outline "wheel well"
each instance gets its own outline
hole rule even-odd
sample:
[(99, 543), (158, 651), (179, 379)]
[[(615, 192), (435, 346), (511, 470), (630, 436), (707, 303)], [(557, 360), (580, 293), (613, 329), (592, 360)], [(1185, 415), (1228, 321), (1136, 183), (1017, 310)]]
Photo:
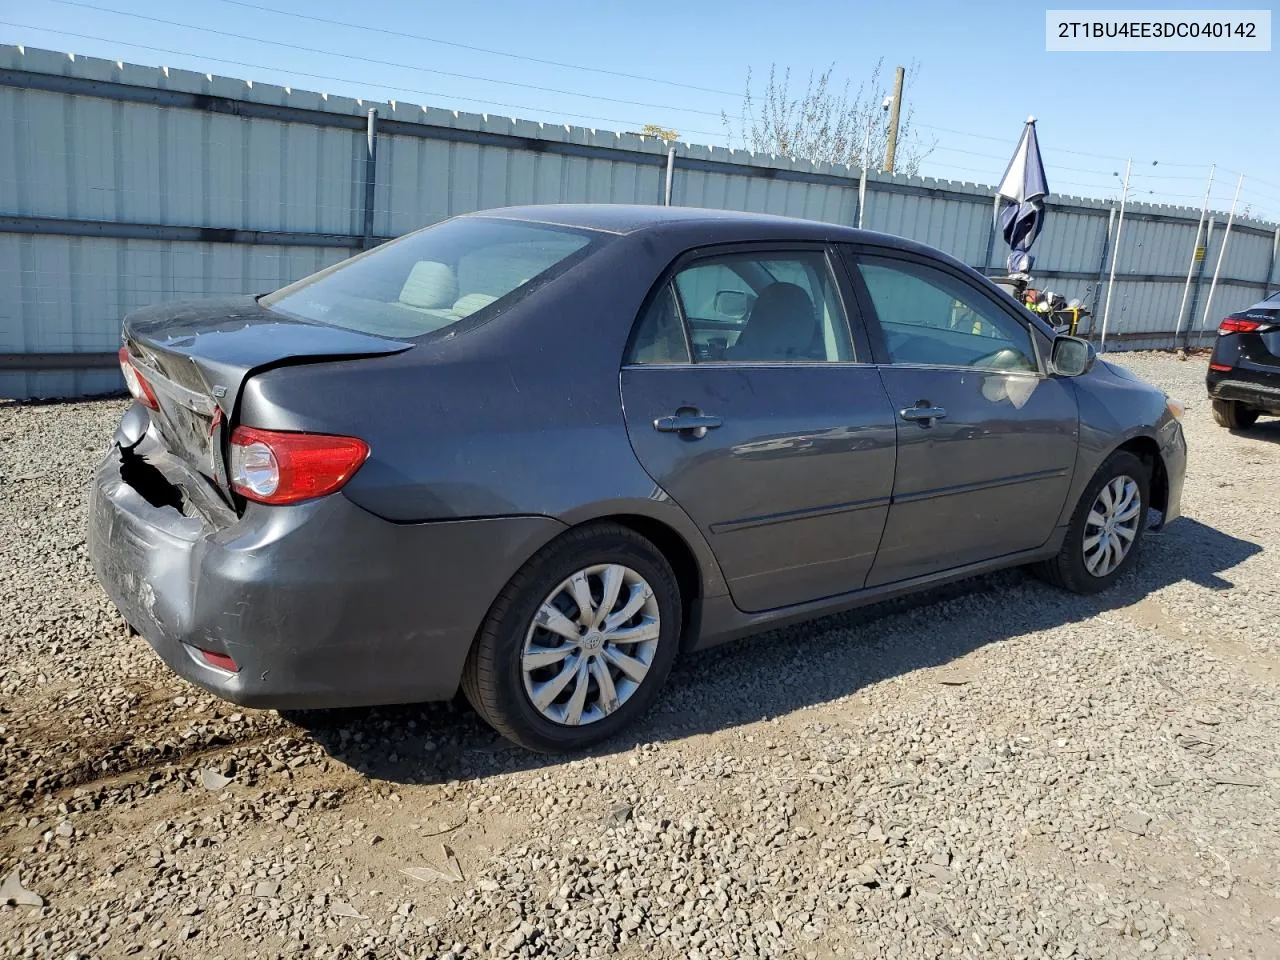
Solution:
[(1130, 439), (1116, 449), (1128, 451), (1139, 457), (1148, 468), (1150, 479), (1151, 506), (1163, 513), (1167, 510), (1168, 498), (1168, 478), (1158, 444), (1150, 437), (1141, 436)]
[(671, 527), (661, 521), (638, 515), (614, 515), (596, 518), (593, 522), (604, 521), (617, 523), (630, 529), (649, 540), (663, 555), (672, 568), (680, 590), (685, 631), (690, 627), (690, 616), (693, 602), (701, 596), (701, 571), (695, 556), (683, 537)]

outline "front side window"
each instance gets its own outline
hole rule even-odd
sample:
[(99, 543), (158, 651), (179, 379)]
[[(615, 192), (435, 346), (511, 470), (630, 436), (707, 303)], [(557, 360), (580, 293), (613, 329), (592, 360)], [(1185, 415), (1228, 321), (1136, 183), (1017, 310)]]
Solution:
[(1039, 372), (1029, 331), (986, 296), (946, 272), (910, 261), (864, 256), (857, 263), (875, 308), (892, 363), (972, 367), (986, 369)]
[(362, 332), (395, 337), (416, 337), (447, 328), (553, 275), (606, 240), (590, 233), (520, 221), (467, 217), (451, 220), (406, 236), (291, 284), (261, 299), (260, 304), (288, 316)]
[(826, 255), (820, 251), (771, 252), (767, 253), (732, 254), (700, 260), (677, 272), (672, 285), (687, 325), (696, 362), (763, 362), (846, 361), (854, 359), (847, 320)]

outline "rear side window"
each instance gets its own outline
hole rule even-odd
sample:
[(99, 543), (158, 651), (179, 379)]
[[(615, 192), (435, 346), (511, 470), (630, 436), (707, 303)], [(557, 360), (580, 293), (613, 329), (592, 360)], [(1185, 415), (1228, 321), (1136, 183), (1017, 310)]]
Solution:
[(626, 361), (635, 364), (685, 363), (691, 360), (673, 288), (668, 282), (654, 298), (642, 316), (634, 332)]
[(262, 305), (284, 315), (367, 333), (398, 337), (415, 337), (452, 327), (494, 305), (508, 301), (558, 274), (605, 242), (603, 235), (526, 222), (468, 217), (451, 220), (390, 242), (283, 288), (261, 299)]

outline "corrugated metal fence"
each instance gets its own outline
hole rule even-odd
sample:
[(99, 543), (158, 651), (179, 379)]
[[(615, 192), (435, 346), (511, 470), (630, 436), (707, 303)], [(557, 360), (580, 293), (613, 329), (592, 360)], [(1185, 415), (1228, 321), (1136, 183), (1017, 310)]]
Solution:
[[(382, 240), (461, 212), (514, 204), (568, 202), (662, 203), (669, 180), (674, 204), (768, 212), (852, 224), (858, 219), (858, 170), (681, 143), (669, 157), (668, 146), (648, 138), (391, 103), (374, 103), (177, 70), (152, 68), (19, 47), (0, 48), (0, 244), (0, 397), (85, 395), (118, 388), (114, 359), (121, 317), (134, 308), (162, 300), (270, 290)], [(1198, 210), (1131, 203), (1122, 233), (1108, 342), (1170, 346), (1195, 240)], [(1006, 252), (992, 232), (992, 188), (968, 183), (872, 175), (866, 201), (865, 226), (930, 243), (979, 268), (995, 268)], [(1113, 204), (1104, 201), (1054, 196), (1046, 232), (1038, 242), (1036, 278), (1061, 293), (1101, 306), (1115, 226)], [(1208, 324), (1280, 284), (1275, 224), (1235, 222)], [(1192, 323), (1198, 329), (1226, 218), (1219, 213), (1213, 221)]]

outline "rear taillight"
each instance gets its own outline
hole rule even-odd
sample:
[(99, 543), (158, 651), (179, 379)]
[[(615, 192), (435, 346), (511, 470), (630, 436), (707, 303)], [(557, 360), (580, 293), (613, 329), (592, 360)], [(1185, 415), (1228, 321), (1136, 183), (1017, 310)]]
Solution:
[(153, 410), (158, 410), (158, 402), (151, 386), (136, 368), (129, 353), (127, 346), (122, 346), (118, 352), (119, 363), (128, 389), (130, 393), (136, 401)]
[(203, 659), (210, 665), (222, 670), (232, 673), (238, 673), (239, 667), (232, 657), (224, 653), (196, 648)]
[(1236, 333), (1248, 333), (1257, 331), (1263, 324), (1256, 321), (1231, 317), (1223, 319), (1219, 327), (1219, 334)]
[(1215, 363), (1209, 363), (1209, 369), (1218, 372), (1228, 372), (1232, 370), (1231, 366), (1227, 364)]
[(365, 441), (351, 437), (268, 430), (241, 426), (233, 431), (230, 441), (230, 482), (233, 489), (246, 498), (263, 504), (286, 504), (326, 495), (340, 489), (364, 462), (370, 451)]

